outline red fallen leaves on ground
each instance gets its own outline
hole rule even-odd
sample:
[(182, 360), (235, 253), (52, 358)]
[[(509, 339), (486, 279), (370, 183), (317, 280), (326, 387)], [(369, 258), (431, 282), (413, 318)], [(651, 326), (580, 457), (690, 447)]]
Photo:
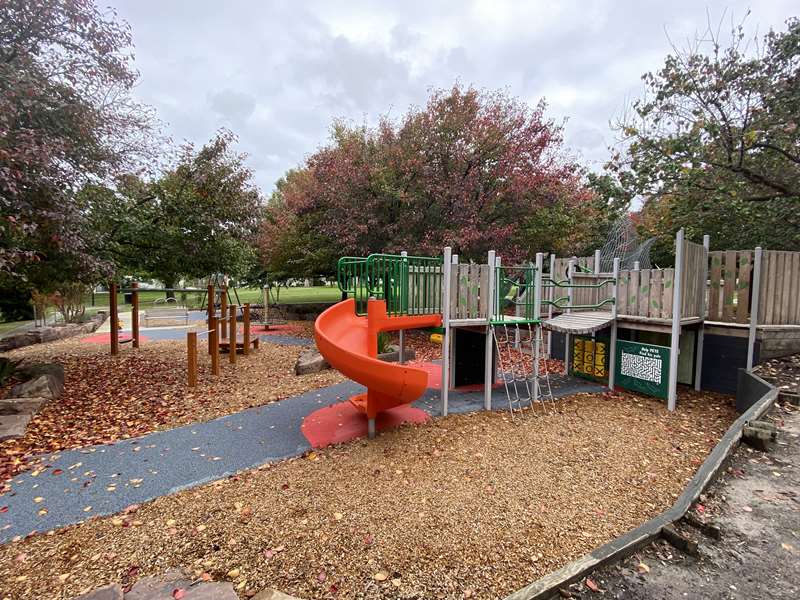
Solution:
[[(187, 405), (170, 401), (175, 394), (186, 395), (183, 369), (176, 368), (174, 361), (165, 356), (130, 353), (114, 359), (104, 354), (66, 355), (59, 361), (64, 365), (66, 377), (63, 395), (56, 401), (46, 404), (32, 420), (24, 437), (0, 443), (0, 481), (6, 481), (22, 470), (34, 455), (110, 442), (147, 433), (174, 418), (176, 411), (185, 411)], [(61, 471), (57, 469), (51, 473), (57, 476)]]

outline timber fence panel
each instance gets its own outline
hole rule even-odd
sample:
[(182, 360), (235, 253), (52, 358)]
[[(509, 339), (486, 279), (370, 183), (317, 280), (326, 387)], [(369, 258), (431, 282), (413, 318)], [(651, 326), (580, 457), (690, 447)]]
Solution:
[(739, 267), (736, 286), (736, 295), (737, 299), (736, 312), (736, 322), (741, 323), (746, 323), (749, 321), (750, 299), (752, 271), (753, 253), (749, 251), (738, 251), (738, 261)]

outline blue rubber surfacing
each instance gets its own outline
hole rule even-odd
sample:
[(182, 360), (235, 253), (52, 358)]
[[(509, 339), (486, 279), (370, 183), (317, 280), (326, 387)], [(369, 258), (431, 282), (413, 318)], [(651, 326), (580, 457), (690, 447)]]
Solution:
[[(82, 522), (90, 517), (118, 513), (127, 507), (232, 475), (238, 472), (303, 454), (312, 448), (301, 432), (302, 421), (310, 413), (365, 391), (365, 387), (350, 380), (274, 403), (249, 409), (210, 421), (180, 427), (106, 445), (90, 447), (45, 455), (42, 470), (22, 473), (11, 481), (12, 490), (0, 497), (0, 507), (7, 507), (0, 515), (0, 543), (34, 532), (42, 532)], [(474, 412), (483, 409), (483, 392), (450, 392), (450, 413)], [(580, 392), (596, 392), (605, 390), (600, 385), (567, 378), (554, 386), (554, 395), (563, 396)], [(439, 391), (429, 389), (414, 405), (434, 416), (440, 413)], [(507, 410), (508, 405), (504, 389), (495, 387), (491, 396), (495, 410)]]

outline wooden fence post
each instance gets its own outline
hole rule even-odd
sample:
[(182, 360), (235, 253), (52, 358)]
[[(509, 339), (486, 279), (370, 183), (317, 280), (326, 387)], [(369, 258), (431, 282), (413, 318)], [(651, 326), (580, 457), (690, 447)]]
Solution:
[(212, 374), (216, 376), (220, 375), (219, 354), (218, 321), (215, 315), (210, 318), (209, 331), (209, 341), (211, 357)]
[(220, 294), (220, 319), (222, 324), (221, 331), (221, 339), (225, 339), (227, 335), (227, 330), (224, 325), (227, 314), (227, 286), (222, 286)]
[(243, 355), (249, 355), (250, 333), (250, 304), (245, 302), (243, 309)]
[(197, 332), (193, 331), (187, 333), (187, 381), (189, 387), (196, 387), (197, 383)]
[(757, 335), (757, 330), (759, 318), (760, 299), (761, 273), (763, 262), (763, 251), (761, 247), (755, 247), (751, 290), (752, 296), (750, 311), (750, 320), (748, 332), (748, 348), (746, 368), (748, 372), (752, 371), (754, 364), (754, 352)]
[(140, 344), (139, 321), (139, 303), (138, 282), (134, 282), (131, 284), (132, 290), (132, 310), (131, 314), (132, 318), (132, 344), (134, 348), (139, 348)]
[(208, 298), (207, 307), (207, 319), (209, 320), (215, 313), (215, 300), (214, 296), (215, 292), (214, 287), (211, 283), (207, 287), (207, 300)]
[(232, 365), (236, 362), (237, 346), (237, 329), (236, 312), (237, 308), (236, 305), (230, 305), (229, 310), (229, 361)]
[(117, 301), (117, 287), (116, 283), (111, 283), (109, 290), (109, 303), (110, 323), (111, 329), (110, 333), (111, 349), (111, 355), (118, 355), (119, 351), (119, 319)]

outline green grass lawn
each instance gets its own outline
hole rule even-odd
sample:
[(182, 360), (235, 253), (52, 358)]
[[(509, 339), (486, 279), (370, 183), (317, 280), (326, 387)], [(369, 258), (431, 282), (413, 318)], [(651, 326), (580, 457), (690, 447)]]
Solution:
[[(318, 286), (309, 288), (301, 287), (280, 288), (279, 302), (292, 304), (318, 302), (334, 302), (341, 299), (341, 294), (338, 287)], [(263, 298), (261, 289), (253, 288), (237, 288), (238, 300), (232, 289), (230, 293), (231, 301), (245, 303), (260, 304)], [(201, 290), (193, 293), (177, 293), (176, 297), (179, 303), (190, 308), (200, 308), (204, 301), (205, 291)], [(96, 293), (94, 297), (88, 296), (85, 301), (87, 313), (91, 313), (108, 308), (109, 295), (105, 293)], [(145, 310), (157, 300), (165, 297), (164, 292), (143, 290), (139, 293), (141, 309)], [(22, 321), (18, 322), (0, 322), (0, 335), (11, 333), (15, 329), (24, 325), (34, 323), (31, 321)], [(124, 304), (123, 294), (118, 294), (118, 305), (120, 313), (130, 311), (130, 304)], [(269, 299), (272, 304), (275, 300), (274, 293)]]
[[(341, 294), (337, 287), (318, 286), (309, 288), (301, 287), (281, 288), (279, 298), (280, 303), (334, 302), (340, 299)], [(253, 288), (237, 288), (235, 294), (233, 289), (229, 290), (232, 303), (242, 303), (261, 304), (263, 297), (261, 289)], [(176, 298), (179, 304), (194, 308), (200, 308), (205, 301), (205, 289), (194, 292), (176, 293)], [(165, 297), (164, 292), (144, 290), (138, 293), (141, 307), (145, 309), (156, 301)], [(108, 307), (108, 293), (99, 293), (94, 295), (94, 299), (88, 297), (86, 301), (87, 309)], [(124, 303), (123, 294), (118, 294), (118, 305), (120, 311), (130, 310), (130, 305)], [(270, 302), (275, 303), (275, 293), (270, 296)]]

